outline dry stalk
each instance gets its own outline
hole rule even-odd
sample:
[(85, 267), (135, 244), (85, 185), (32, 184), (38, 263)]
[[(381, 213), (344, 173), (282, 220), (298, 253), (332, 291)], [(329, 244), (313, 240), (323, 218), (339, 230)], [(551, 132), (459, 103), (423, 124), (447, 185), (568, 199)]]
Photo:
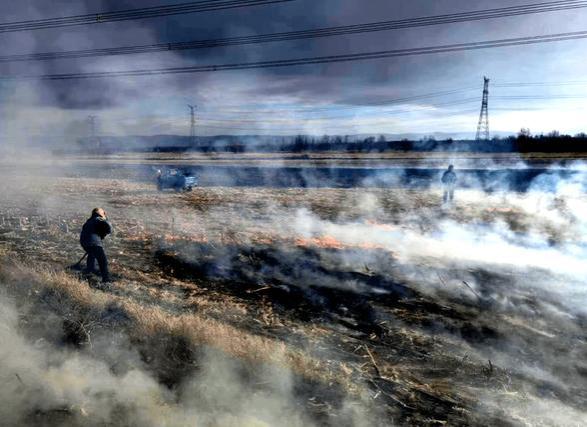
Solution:
[(381, 372), (378, 366), (372, 353), (366, 344), (364, 347), (366, 350), (368, 354), (376, 373), (377, 377), (381, 377)]

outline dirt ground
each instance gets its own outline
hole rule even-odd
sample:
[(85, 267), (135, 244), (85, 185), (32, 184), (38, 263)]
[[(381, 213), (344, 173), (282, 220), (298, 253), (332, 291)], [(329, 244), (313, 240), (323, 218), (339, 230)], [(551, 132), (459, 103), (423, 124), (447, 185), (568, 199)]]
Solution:
[[(197, 370), (199, 349), (205, 346), (232, 357), (253, 373), (275, 364), (292, 372), (296, 405), (317, 425), (568, 425), (555, 411), (573, 411), (580, 426), (587, 402), (586, 317), (575, 313), (562, 321), (545, 313), (566, 311), (568, 307), (546, 291), (520, 284), (547, 281), (550, 273), (537, 266), (523, 267), (490, 261), (462, 262), (444, 258), (443, 249), (403, 252), (413, 240), (393, 240), (393, 236), (433, 236), (446, 221), (465, 227), (504, 226), (512, 239), (538, 232), (555, 247), (578, 239), (572, 227), (574, 217), (564, 204), (548, 207), (557, 218), (541, 215), (502, 194), (487, 198), (472, 191), (458, 193), (455, 206), (442, 208), (440, 190), (214, 188), (197, 188), (189, 193), (157, 192), (152, 184), (115, 179), (4, 177), (0, 210), (0, 281), (26, 284), (56, 291), (70, 302), (49, 308), (64, 319), (63, 331), (76, 346), (87, 347), (97, 329), (125, 329), (142, 353), (151, 372), (171, 391), (178, 388), (186, 374)], [(116, 280), (110, 289), (101, 289), (96, 277), (65, 270), (82, 256), (77, 235), (91, 208), (103, 205), (116, 228), (105, 244)], [(99, 324), (79, 320), (114, 303), (129, 319), (121, 324)], [(366, 415), (362, 424), (344, 417), (343, 402), (358, 406)], [(166, 351), (160, 349), (161, 335), (166, 336)], [(351, 230), (352, 238), (337, 232), (342, 228)], [(249, 388), (263, 387), (250, 380)]]

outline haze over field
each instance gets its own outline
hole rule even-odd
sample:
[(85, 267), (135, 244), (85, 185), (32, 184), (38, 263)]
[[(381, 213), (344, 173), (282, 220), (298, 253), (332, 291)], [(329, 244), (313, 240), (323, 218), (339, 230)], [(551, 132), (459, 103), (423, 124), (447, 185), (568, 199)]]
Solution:
[[(385, 426), (587, 426), (587, 149), (582, 101), (586, 96), (587, 0), (522, 1), (288, 0), (111, 1), (24, 1), (0, 3), (0, 159), (0, 426), (37, 426), (374, 427)], [(100, 259), (99, 270), (91, 269), (91, 258)]]

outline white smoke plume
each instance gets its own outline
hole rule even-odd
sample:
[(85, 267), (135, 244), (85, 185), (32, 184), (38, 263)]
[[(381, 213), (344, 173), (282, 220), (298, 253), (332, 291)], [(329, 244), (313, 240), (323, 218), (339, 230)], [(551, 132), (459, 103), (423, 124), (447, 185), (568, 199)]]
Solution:
[[(91, 348), (77, 350), (66, 347), (27, 329), (23, 309), (17, 310), (14, 302), (4, 296), (0, 301), (0, 376), (2, 383), (0, 390), (0, 423), (8, 427), (29, 425), (60, 426), (97, 426), (116, 425), (141, 426), (265, 426), (276, 425), (298, 427), (312, 424), (293, 403), (291, 375), (282, 369), (268, 367), (263, 376), (255, 379), (264, 384), (263, 389), (253, 388), (238, 373), (237, 364), (216, 352), (210, 352), (198, 362), (202, 365), (195, 377), (186, 377), (180, 390), (172, 390), (160, 384), (148, 370), (138, 353), (124, 338), (112, 336), (110, 332), (94, 338)], [(45, 325), (48, 329), (61, 327), (57, 319), (44, 312), (51, 324)]]

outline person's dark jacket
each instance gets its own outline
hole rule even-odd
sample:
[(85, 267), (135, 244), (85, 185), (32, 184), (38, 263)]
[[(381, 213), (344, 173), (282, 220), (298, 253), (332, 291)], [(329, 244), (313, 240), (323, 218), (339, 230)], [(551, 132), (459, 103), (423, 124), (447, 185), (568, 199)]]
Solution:
[(445, 171), (441, 179), (441, 182), (446, 185), (453, 185), (456, 183), (457, 177), (455, 173), (451, 170), (446, 170), (448, 171)]
[(80, 243), (82, 247), (97, 246), (102, 246), (102, 241), (106, 236), (112, 232), (112, 226), (106, 219), (96, 214), (95, 214), (86, 221), (82, 228), (80, 236)]

